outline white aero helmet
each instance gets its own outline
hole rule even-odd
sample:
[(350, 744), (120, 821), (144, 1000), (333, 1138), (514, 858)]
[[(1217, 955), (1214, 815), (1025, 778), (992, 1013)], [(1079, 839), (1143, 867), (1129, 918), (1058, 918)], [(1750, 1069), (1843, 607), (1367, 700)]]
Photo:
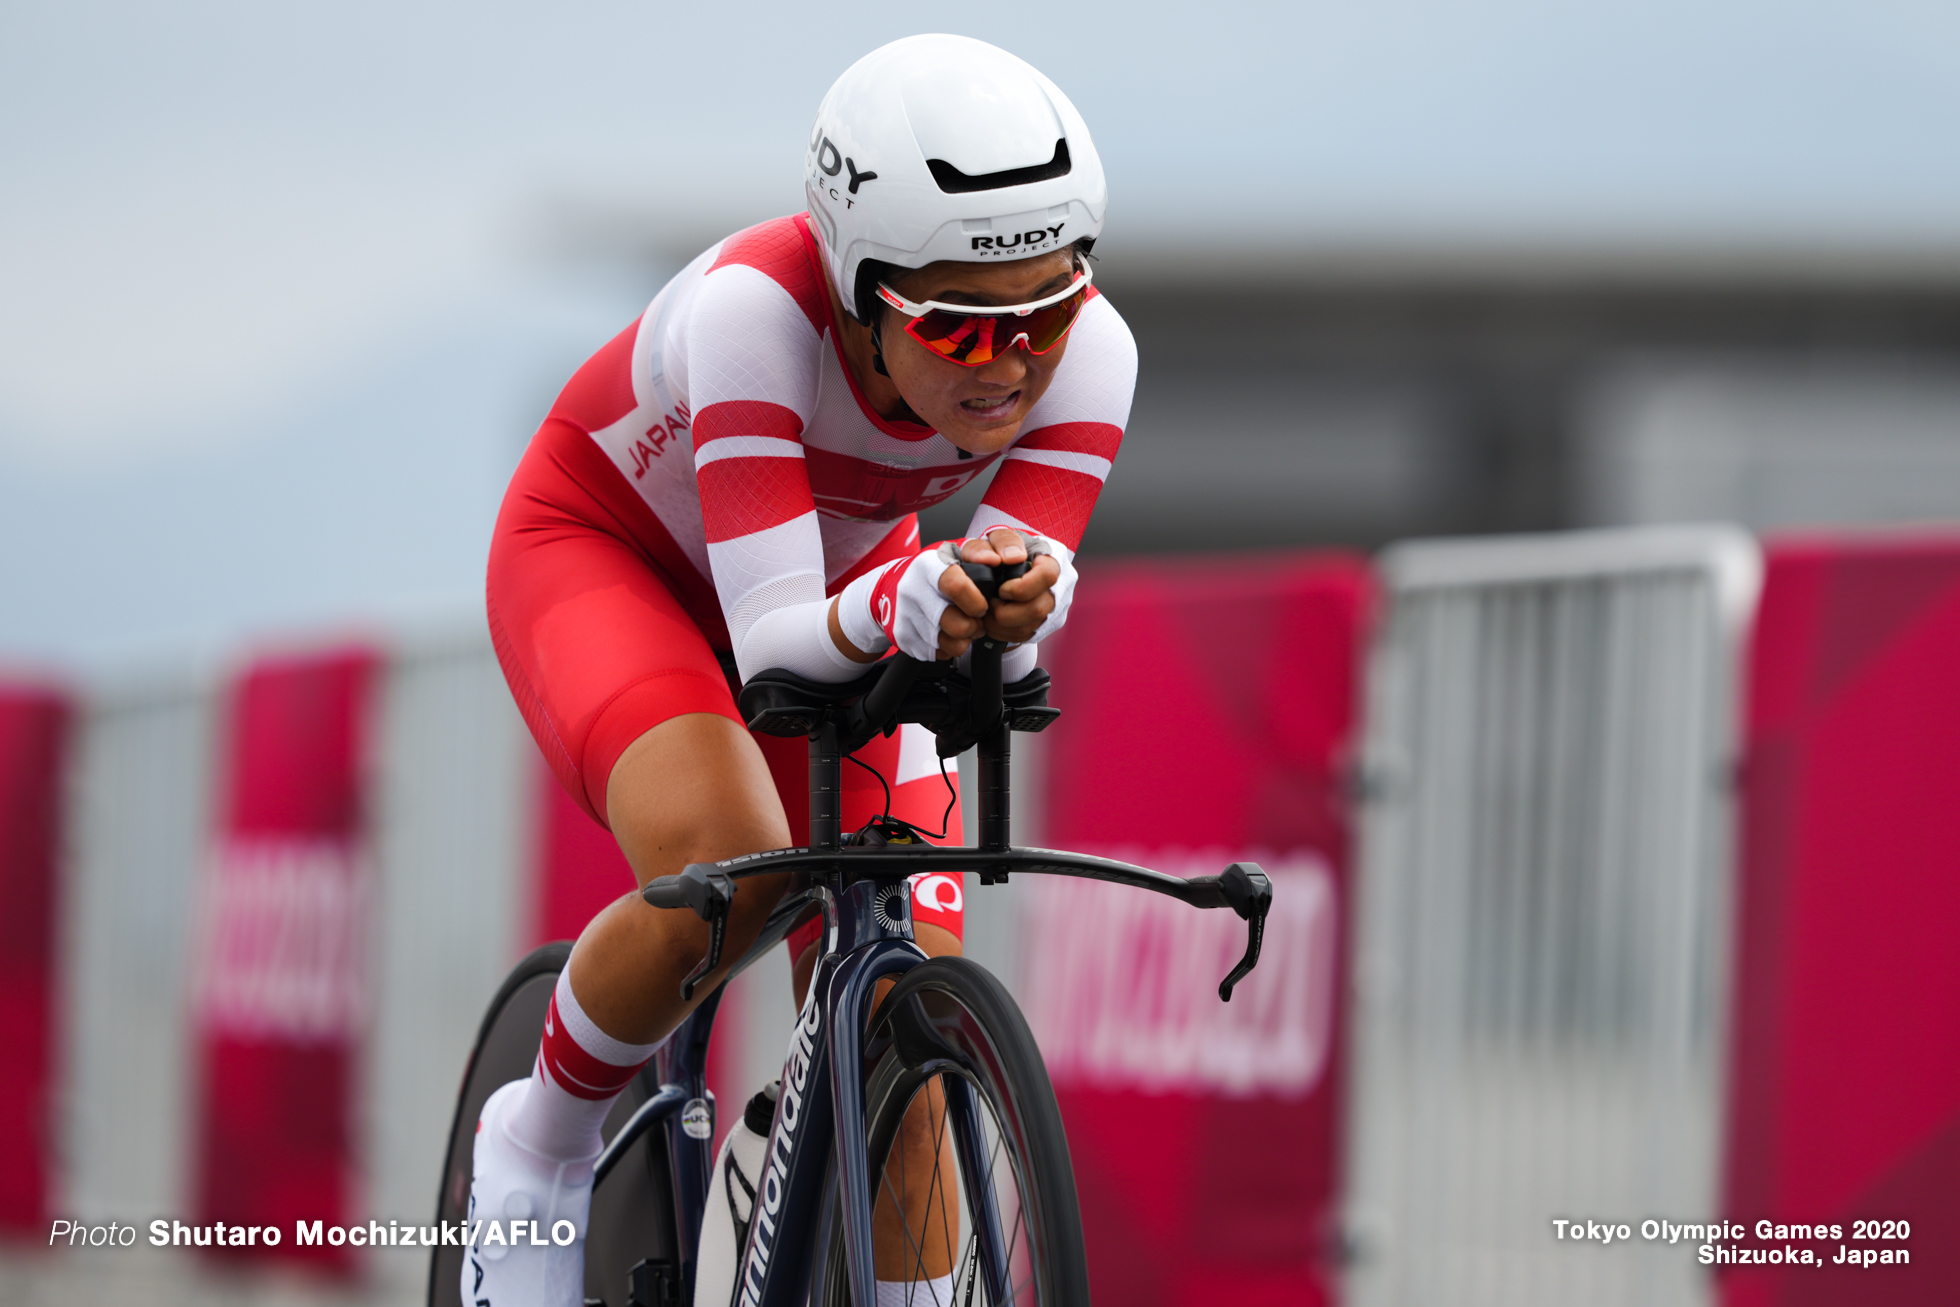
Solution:
[(819, 108), (805, 157), (808, 210), (841, 300), (856, 317), (866, 317), (871, 286), (860, 296), (859, 269), (867, 259), (914, 268), (941, 260), (982, 262), (1016, 259), (1061, 249), (1101, 231), (1106, 208), (1105, 174), (1085, 124), (1061, 90), (1025, 61), (985, 42), (953, 35), (919, 35), (884, 45), (853, 64), (833, 85)]

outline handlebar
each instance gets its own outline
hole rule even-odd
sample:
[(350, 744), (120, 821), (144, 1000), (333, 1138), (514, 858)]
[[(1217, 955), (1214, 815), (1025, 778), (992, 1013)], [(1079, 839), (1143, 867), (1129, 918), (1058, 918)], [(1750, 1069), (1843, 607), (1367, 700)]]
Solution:
[(1031, 565), (1027, 562), (992, 565), (962, 561), (958, 565), (973, 583), (990, 605), (998, 598), (999, 586), (1026, 575)]
[[(989, 638), (984, 633), (971, 645), (970, 674), (973, 691), (970, 703), (971, 730), (976, 738), (988, 734), (997, 726), (1003, 711), (1003, 676), (1002, 665), (1006, 644)], [(1030, 564), (1025, 561), (1017, 564), (989, 565), (965, 562), (959, 565), (990, 605), (997, 599), (1000, 586), (1027, 573)]]
[(654, 907), (690, 907), (714, 926), (710, 954), (683, 985), (684, 996), (691, 997), (695, 983), (719, 965), (723, 924), (740, 880), (796, 872), (844, 878), (903, 878), (912, 874), (978, 872), (983, 885), (1007, 880), (1008, 873), (1060, 875), (1093, 879), (1163, 894), (1200, 909), (1228, 908), (1247, 923), (1246, 952), (1217, 988), (1221, 1000), (1229, 1002), (1237, 984), (1255, 968), (1262, 951), (1264, 926), (1272, 900), (1271, 880), (1255, 862), (1232, 863), (1217, 875), (1180, 877), (1100, 857), (1042, 849), (1004, 848), (999, 850), (923, 845), (900, 849), (851, 847), (838, 849), (793, 848), (747, 855), (713, 864), (692, 864), (677, 876), (654, 878), (642, 891), (642, 897)]
[(882, 676), (851, 713), (845, 734), (848, 740), (867, 740), (886, 730), (895, 722), (906, 695), (931, 664), (900, 652), (894, 652)]
[[(1273, 890), (1268, 876), (1254, 863), (1233, 863), (1217, 876), (1179, 878), (1099, 857), (1009, 847), (1007, 806), (1007, 728), (1038, 732), (1059, 714), (1046, 706), (1047, 675), (1038, 670), (1014, 685), (1011, 697), (1002, 683), (1005, 643), (982, 635), (973, 641), (964, 691), (947, 663), (933, 664), (898, 652), (850, 686), (819, 686), (778, 668), (752, 677), (739, 696), (751, 728), (773, 735), (808, 734), (812, 741), (813, 847), (752, 854), (715, 864), (692, 864), (677, 876), (655, 878), (642, 889), (642, 899), (656, 908), (690, 908), (711, 925), (709, 953), (681, 984), (684, 999), (719, 966), (737, 881), (751, 876), (801, 872), (844, 879), (906, 875), (921, 871), (978, 872), (982, 885), (1004, 882), (1012, 871), (1085, 876), (1166, 894), (1199, 908), (1229, 907), (1248, 924), (1246, 952), (1217, 988), (1224, 1002), (1258, 961)], [(982, 836), (977, 847), (908, 846), (903, 853), (859, 847), (841, 847), (833, 810), (828, 831), (819, 835), (816, 808), (819, 749), (828, 762), (827, 792), (834, 797), (840, 756), (895, 728), (903, 713), (905, 721), (925, 721), (938, 734), (941, 757), (980, 743)], [(959, 565), (991, 605), (1002, 584), (1027, 573), (1028, 563), (994, 566), (961, 561)], [(930, 670), (936, 680), (918, 685)]]
[(690, 864), (678, 875), (657, 877), (649, 881), (640, 892), (643, 900), (655, 908), (689, 908), (710, 925), (710, 943), (708, 953), (683, 980), (680, 992), (684, 1001), (691, 1000), (699, 983), (719, 966), (724, 948), (728, 915), (736, 890), (734, 878), (714, 864)]

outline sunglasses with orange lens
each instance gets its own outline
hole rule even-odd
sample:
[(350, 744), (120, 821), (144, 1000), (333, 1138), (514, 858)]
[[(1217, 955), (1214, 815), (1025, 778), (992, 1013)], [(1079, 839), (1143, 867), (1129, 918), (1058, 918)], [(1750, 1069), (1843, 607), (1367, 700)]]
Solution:
[(962, 366), (979, 367), (994, 360), (1018, 343), (1036, 355), (1044, 354), (1060, 343), (1081, 313), (1092, 280), (1089, 266), (1085, 261), (1068, 287), (1053, 295), (1025, 304), (998, 307), (961, 305), (932, 301), (914, 303), (882, 283), (876, 292), (883, 301), (908, 317), (905, 333), (936, 354)]

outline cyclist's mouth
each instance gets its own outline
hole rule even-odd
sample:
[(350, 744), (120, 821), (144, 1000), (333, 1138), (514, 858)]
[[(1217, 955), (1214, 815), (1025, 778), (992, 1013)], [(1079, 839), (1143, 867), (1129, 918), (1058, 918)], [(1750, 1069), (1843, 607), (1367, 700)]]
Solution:
[(962, 410), (971, 416), (983, 419), (1004, 417), (1011, 412), (1021, 397), (1021, 391), (1017, 389), (1004, 396), (972, 398), (961, 401)]

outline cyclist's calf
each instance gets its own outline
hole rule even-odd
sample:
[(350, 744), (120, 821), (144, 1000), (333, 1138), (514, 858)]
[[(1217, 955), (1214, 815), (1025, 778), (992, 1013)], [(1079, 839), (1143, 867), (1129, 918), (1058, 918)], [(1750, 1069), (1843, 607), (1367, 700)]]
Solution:
[[(748, 732), (727, 718), (709, 714), (690, 714), (665, 721), (628, 746), (609, 778), (606, 801), (614, 833), (640, 884), (681, 871), (685, 866), (790, 845), (790, 832), (765, 761)], [(680, 1000), (679, 984), (708, 950), (709, 925), (691, 913), (652, 909), (632, 893), (609, 905), (583, 932), (569, 964), (571, 983), (594, 1022), (614, 1037), (638, 1043), (651, 1042), (671, 1032), (695, 1005)], [(784, 878), (766, 877), (742, 881), (729, 915), (722, 968), (695, 992), (702, 998), (752, 944), (784, 890)]]

